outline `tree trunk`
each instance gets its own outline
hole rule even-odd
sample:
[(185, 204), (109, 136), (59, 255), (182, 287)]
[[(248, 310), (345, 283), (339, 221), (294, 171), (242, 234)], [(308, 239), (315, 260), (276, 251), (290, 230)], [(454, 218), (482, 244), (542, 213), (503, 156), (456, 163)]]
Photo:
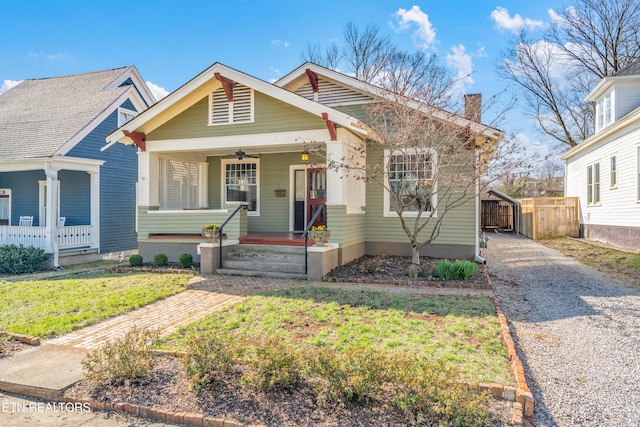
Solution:
[(420, 259), (419, 248), (418, 248), (415, 246), (413, 246), (412, 249), (412, 263), (416, 265), (420, 265)]

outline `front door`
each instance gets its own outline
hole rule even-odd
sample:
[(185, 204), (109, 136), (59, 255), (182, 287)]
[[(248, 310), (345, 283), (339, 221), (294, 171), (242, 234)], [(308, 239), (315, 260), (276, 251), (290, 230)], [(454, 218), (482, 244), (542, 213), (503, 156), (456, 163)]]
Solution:
[[(326, 172), (325, 168), (309, 168), (307, 171), (307, 218), (310, 220), (316, 211), (320, 206), (326, 205)], [(327, 225), (326, 208), (325, 208), (315, 221), (313, 225)]]
[(294, 231), (302, 232), (306, 224), (305, 208), (306, 196), (307, 193), (306, 188), (306, 169), (296, 169), (294, 172), (294, 178), (293, 182), (294, 186), (294, 205), (293, 207), (294, 211), (293, 215), (294, 221)]

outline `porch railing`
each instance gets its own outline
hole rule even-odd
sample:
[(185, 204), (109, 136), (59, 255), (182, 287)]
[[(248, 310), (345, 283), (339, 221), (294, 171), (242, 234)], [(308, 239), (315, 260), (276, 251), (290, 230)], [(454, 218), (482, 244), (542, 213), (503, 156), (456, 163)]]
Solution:
[(45, 250), (47, 249), (47, 242), (45, 230), (45, 227), (15, 226), (0, 226), (0, 244), (7, 245), (14, 245), (33, 246)]
[(83, 225), (81, 226), (66, 226), (57, 228), (58, 247), (61, 249), (88, 247), (94, 247), (93, 234), (93, 225)]
[(222, 269), (223, 255), (223, 247), (222, 242), (224, 234), (223, 231), (224, 228), (235, 215), (242, 209), (248, 209), (247, 204), (240, 204), (229, 216), (220, 226), (214, 233), (218, 235), (219, 243), (219, 265)]
[[(13, 244), (14, 245), (33, 246), (47, 251), (49, 247), (47, 240), (46, 231), (46, 227), (10, 226), (0, 226), (0, 244), (5, 245)], [(61, 249), (68, 249), (86, 247), (94, 247), (95, 243), (93, 240), (93, 225), (84, 225), (80, 226), (73, 226), (57, 227), (57, 237), (58, 247)]]

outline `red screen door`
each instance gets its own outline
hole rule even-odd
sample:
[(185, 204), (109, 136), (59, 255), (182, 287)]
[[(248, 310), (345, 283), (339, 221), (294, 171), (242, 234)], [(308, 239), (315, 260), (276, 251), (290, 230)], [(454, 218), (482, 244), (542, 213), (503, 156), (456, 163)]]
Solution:
[[(309, 168), (307, 171), (307, 198), (308, 214), (307, 218), (310, 220), (318, 207), (326, 204), (326, 172), (325, 168)], [(326, 207), (315, 221), (313, 225), (326, 225)]]

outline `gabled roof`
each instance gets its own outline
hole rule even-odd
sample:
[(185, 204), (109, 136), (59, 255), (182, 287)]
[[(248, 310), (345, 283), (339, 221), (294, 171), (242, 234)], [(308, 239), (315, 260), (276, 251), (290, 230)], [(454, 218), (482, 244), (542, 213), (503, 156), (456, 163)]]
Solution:
[[(131, 66), (108, 70), (58, 77), (25, 80), (0, 96), (0, 158), (4, 160), (15, 160), (48, 157), (65, 154), (84, 136), (99, 124), (102, 114), (117, 107), (129, 97), (135, 99), (143, 109), (156, 101), (135, 68)], [(137, 88), (130, 85), (120, 86), (131, 78)]]
[[(291, 72), (274, 83), (275, 85), (286, 88), (293, 87), (299, 84), (300, 79), (306, 79), (307, 68), (318, 75), (354, 88), (359, 91), (377, 96), (389, 97), (389, 99), (397, 99), (398, 95), (385, 90), (377, 86), (357, 79), (339, 72), (327, 68), (311, 62), (306, 62)], [(450, 122), (463, 128), (469, 127), (473, 133), (480, 134), (493, 139), (501, 139), (504, 132), (489, 126), (469, 120), (461, 116), (433, 107), (421, 102), (404, 98), (408, 106), (432, 115), (436, 118), (441, 120)]]
[(225, 78), (236, 82), (320, 117), (327, 113), (329, 120), (359, 134), (367, 134), (365, 126), (356, 119), (349, 115), (322, 104), (307, 99), (294, 93), (232, 68), (219, 63), (215, 63), (160, 101), (152, 107), (107, 136), (107, 143), (103, 150), (117, 142), (131, 143), (131, 139), (124, 133), (133, 132), (149, 133), (209, 94), (219, 83), (211, 84), (217, 82), (216, 73)]

